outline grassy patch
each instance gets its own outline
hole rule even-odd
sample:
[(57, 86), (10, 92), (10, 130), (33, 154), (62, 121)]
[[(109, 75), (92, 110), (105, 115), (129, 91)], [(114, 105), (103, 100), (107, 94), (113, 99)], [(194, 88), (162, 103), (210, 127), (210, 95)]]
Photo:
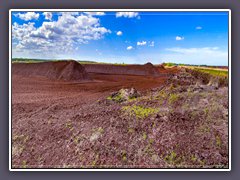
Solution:
[(207, 69), (201, 68), (203, 69), (199, 68), (195, 68), (195, 70), (205, 73), (207, 73), (214, 76), (227, 77), (228, 75), (228, 71), (224, 70), (214, 69)]
[(119, 102), (119, 103), (123, 101), (124, 99), (122, 95), (120, 94), (119, 94), (115, 96), (114, 97), (110, 96), (107, 97), (107, 100), (116, 101), (114, 102)]
[(170, 93), (169, 99), (169, 103), (171, 103), (171, 104), (175, 102), (179, 99), (179, 95), (177, 94), (172, 93), (171, 95)]
[(122, 107), (122, 110), (126, 112), (131, 116), (134, 116), (140, 119), (145, 118), (149, 116), (157, 113), (158, 111), (159, 113), (159, 110), (154, 108), (148, 107), (146, 107), (134, 105), (132, 106), (126, 106)]
[(175, 151), (171, 151), (168, 155), (166, 155), (164, 159), (168, 164), (175, 165), (179, 164), (181, 161), (182, 160), (181, 157), (178, 157)]

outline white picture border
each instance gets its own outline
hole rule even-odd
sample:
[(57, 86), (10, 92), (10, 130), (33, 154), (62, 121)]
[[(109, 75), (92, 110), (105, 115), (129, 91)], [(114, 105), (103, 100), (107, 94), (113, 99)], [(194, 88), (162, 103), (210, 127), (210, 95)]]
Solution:
[[(231, 10), (229, 9), (10, 9), (9, 12), (9, 171), (231, 171)], [(228, 138), (229, 136), (229, 169), (192, 169), (188, 168), (184, 169), (177, 168), (161, 169), (149, 169), (151, 168), (146, 169), (128, 168), (130, 169), (125, 168), (121, 169), (96, 169), (70, 169), (66, 168), (58, 169), (53, 168), (45, 169), (36, 168), (28, 169), (18, 169), (12, 168), (11, 158), (12, 158), (11, 154), (12, 150), (11, 144), (12, 140), (12, 130), (11, 126), (12, 116), (12, 91), (11, 76), (12, 54), (12, 12), (38, 12), (36, 11), (44, 12), (48, 11), (55, 12), (95, 12), (93, 11), (100, 12), (155, 12), (153, 11), (160, 12), (198, 12), (228, 12), (229, 16), (228, 41), (228, 66), (229, 88), (229, 121), (228, 125), (229, 131)]]

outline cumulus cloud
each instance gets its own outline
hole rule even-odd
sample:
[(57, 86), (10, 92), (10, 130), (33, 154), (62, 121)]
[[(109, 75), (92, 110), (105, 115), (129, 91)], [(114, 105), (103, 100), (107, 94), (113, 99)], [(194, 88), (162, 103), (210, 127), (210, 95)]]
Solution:
[(143, 46), (147, 44), (147, 42), (145, 41), (141, 41), (143, 42), (137, 42), (138, 47), (139, 46)]
[(132, 46), (128, 46), (127, 49), (128, 50), (132, 50), (134, 48)]
[(33, 53), (41, 52), (50, 53), (57, 53), (62, 52), (60, 53), (68, 52), (72, 50), (80, 44), (87, 43), (91, 40), (98, 40), (104, 37), (104, 35), (111, 32), (111, 31), (100, 25), (99, 19), (91, 16), (80, 14), (82, 15), (78, 15), (70, 13), (61, 13), (57, 21), (43, 22), (41, 26), (36, 28), (33, 23), (28, 23), (21, 25), (14, 23), (12, 26), (12, 37), (13, 41), (18, 42), (18, 44), (15, 48), (19, 51), (20, 49), (25, 51), (29, 51)]
[(46, 20), (51, 20), (52, 18), (52, 13), (50, 12), (44, 12), (43, 15), (44, 15)]
[(117, 12), (116, 15), (117, 18), (122, 17), (128, 18), (132, 18), (139, 17), (139, 13), (137, 12)]
[(121, 36), (123, 34), (122, 31), (118, 31), (116, 34), (119, 36)]
[(176, 39), (177, 41), (184, 40), (184, 37), (178, 36), (176, 36)]
[(197, 26), (196, 28), (197, 30), (201, 30), (203, 28), (201, 26)]
[(103, 12), (83, 12), (86, 14), (93, 16), (102, 16), (106, 14)]
[(28, 12), (26, 13), (18, 13), (14, 15), (17, 17), (18, 17), (23, 20), (27, 21), (34, 20), (35, 19), (36, 21), (39, 17), (39, 13), (32, 12)]

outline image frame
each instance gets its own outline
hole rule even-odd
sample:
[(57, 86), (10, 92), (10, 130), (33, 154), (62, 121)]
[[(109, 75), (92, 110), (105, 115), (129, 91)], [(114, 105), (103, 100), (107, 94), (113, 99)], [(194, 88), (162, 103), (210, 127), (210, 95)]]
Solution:
[[(231, 171), (231, 112), (231, 10), (229, 9), (10, 9), (9, 12), (9, 171)], [(35, 12), (39, 11), (40, 12), (44, 11), (51, 12), (96, 12), (94, 11), (101, 12), (120, 12), (118, 11), (125, 12), (155, 12), (153, 11), (160, 12), (228, 12), (228, 23), (229, 21), (228, 28), (228, 82), (229, 80), (228, 89), (228, 100), (229, 105), (228, 112), (229, 112), (228, 119), (228, 133), (229, 153), (228, 157), (229, 161), (228, 169), (224, 169), (192, 168), (166, 168), (162, 169), (158, 168), (146, 168), (148, 169), (142, 168), (80, 168), (82, 169), (76, 168), (18, 168), (12, 168), (12, 67), (11, 69), (12, 63), (12, 20), (11, 15), (12, 17), (12, 12), (19, 12), (17, 11), (26, 12)]]

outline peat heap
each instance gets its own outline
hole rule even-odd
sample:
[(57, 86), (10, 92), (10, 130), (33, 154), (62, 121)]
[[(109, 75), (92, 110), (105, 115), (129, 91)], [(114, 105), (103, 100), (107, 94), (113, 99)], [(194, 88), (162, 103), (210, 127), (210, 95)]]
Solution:
[(27, 77), (32, 77), (39, 76), (54, 80), (75, 81), (79, 81), (90, 80), (90, 78), (84, 67), (76, 61), (71, 60), (69, 61), (44, 62), (38, 63), (16, 63), (12, 65), (12, 73), (15, 75), (21, 75)]
[(152, 63), (146, 63), (148, 64), (140, 65), (126, 65), (102, 64), (85, 64), (83, 65), (88, 73), (92, 73), (111, 74), (130, 75), (135, 75), (152, 76), (163, 76), (165, 72), (163, 71), (166, 69), (161, 69), (161, 71), (160, 72), (159, 67), (157, 67), (151, 64)]

